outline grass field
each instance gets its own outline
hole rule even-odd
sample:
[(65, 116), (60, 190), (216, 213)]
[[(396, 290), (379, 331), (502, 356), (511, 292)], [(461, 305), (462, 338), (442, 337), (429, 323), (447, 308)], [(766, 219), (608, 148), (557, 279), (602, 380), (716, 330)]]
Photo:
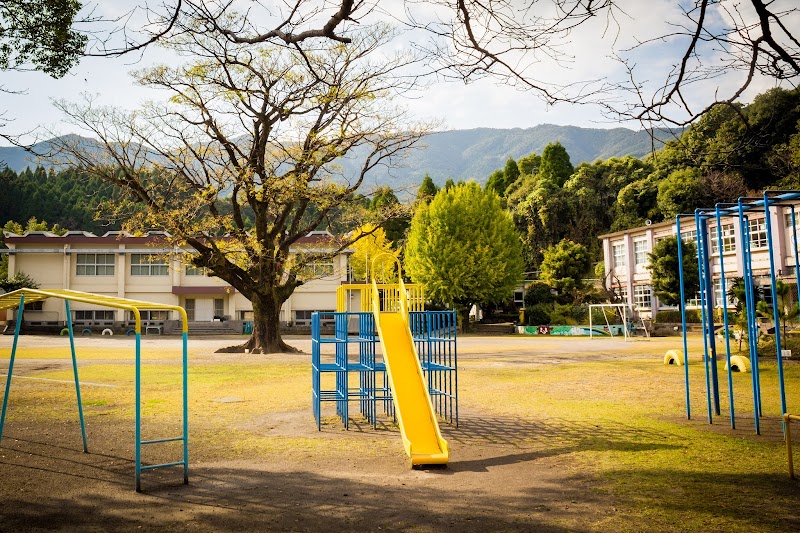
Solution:
[[(365, 500), (357, 499), (353, 519), (344, 521), (335, 502), (308, 496), (300, 499), (315, 512), (292, 511), (254, 500), (247, 504), (273, 517), (272, 528), (312, 530), (324, 523), (339, 525), (328, 529), (362, 529), (363, 523), (410, 531), (451, 530), (653, 531), (800, 531), (800, 482), (789, 480), (781, 429), (776, 362), (761, 362), (764, 419), (760, 437), (753, 432), (751, 374), (733, 374), (737, 430), (731, 430), (726, 372), (719, 363), (722, 414), (708, 424), (704, 374), (698, 339), (692, 339), (690, 372), (692, 420), (686, 420), (683, 368), (662, 365), (665, 349), (681, 347), (677, 338), (630, 342), (610, 340), (463, 337), (459, 342), (460, 427), (442, 427), (451, 447), (451, 463), (445, 473), (408, 471), (397, 429), (386, 419), (377, 432), (357, 420), (349, 432), (333, 417), (333, 405), (326, 405), (323, 431), (317, 433), (310, 407), (309, 355), (241, 356), (214, 354), (209, 340), (190, 343), (190, 427), (193, 480), (189, 488), (176, 487), (165, 473), (149, 483), (166, 483), (162, 515), (145, 524), (168, 528), (191, 515), (191, 523), (201, 529), (216, 529), (207, 508), (197, 508), (197, 491), (211, 487), (215, 475), (236, 471), (238, 482), (216, 495), (220, 513), (237, 507), (225, 495), (247, 491), (256, 470), (311, 473), (333, 483), (357, 483)], [(49, 498), (51, 485), (65, 476), (90, 476), (100, 466), (62, 460), (80, 446), (69, 352), (54, 339), (22, 337), (0, 458), (2, 496), (20, 505), (0, 512), (5, 524), (28, 518), (26, 503)], [(118, 481), (120, 494), (130, 488), (133, 429), (133, 352), (124, 339), (92, 340), (79, 344), (80, 376), (91, 452), (117, 457), (119, 466), (94, 475), (99, 482)], [(145, 438), (169, 437), (180, 425), (179, 341), (166, 339), (144, 347), (143, 408)], [(418, 521), (395, 516), (395, 507), (370, 507), (369, 496), (397, 489), (400, 501), (424, 509)], [(800, 412), (800, 364), (790, 360), (784, 367), (789, 411)], [(175, 460), (176, 448), (166, 444), (145, 458), (152, 461)], [(287, 494), (315, 494), (315, 487), (284, 485)], [(402, 488), (434, 491), (435, 497), (422, 501)], [(10, 340), (4, 337), (0, 349), (4, 369), (8, 359)], [(33, 448), (49, 467), (37, 466), (29, 451)], [(174, 506), (192, 507), (182, 518)], [(238, 527), (258, 526), (258, 522), (243, 522)], [(78, 484), (67, 493), (81, 494)], [(27, 477), (20, 492), (20, 475)]]

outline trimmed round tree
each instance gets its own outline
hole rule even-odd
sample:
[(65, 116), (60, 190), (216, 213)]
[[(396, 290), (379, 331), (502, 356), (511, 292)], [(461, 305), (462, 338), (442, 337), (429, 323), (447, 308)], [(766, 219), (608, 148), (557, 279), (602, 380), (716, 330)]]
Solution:
[(511, 296), (514, 289), (522, 279), (524, 268), (520, 243), (510, 214), (503, 210), (498, 195), (493, 191), (484, 191), (473, 181), (441, 190), (430, 204), (420, 206), (413, 218), (405, 249), (405, 270), (413, 281), (424, 285), (427, 298), (458, 309), (464, 326), (468, 325), (468, 315), (470, 306), (502, 301)]

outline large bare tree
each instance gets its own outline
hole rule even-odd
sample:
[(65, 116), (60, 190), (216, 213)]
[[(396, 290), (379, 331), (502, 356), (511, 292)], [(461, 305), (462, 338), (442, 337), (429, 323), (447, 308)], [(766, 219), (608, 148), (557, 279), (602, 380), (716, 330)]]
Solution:
[[(162, 228), (171, 234), (175, 245), (194, 248), (192, 262), (231, 284), (252, 302), (255, 317), (252, 337), (240, 348), (258, 352), (290, 351), (279, 332), (279, 309), (297, 287), (309, 279), (309, 264), (332, 256), (349, 246), (355, 237), (337, 237), (312, 250), (301, 250), (297, 242), (312, 230), (331, 228), (336, 221), (348, 216), (353, 227), (369, 222), (380, 223), (381, 212), (361, 210), (353, 198), (370, 172), (378, 166), (392, 165), (428, 130), (409, 121), (403, 108), (393, 105), (391, 96), (409, 89), (415, 82), (403, 73), (415, 61), (409, 54), (388, 52), (383, 47), (394, 34), (380, 24), (352, 33), (348, 44), (325, 39), (303, 49), (266, 43), (242, 43), (220, 37), (219, 29), (239, 27), (245, 20), (232, 16), (209, 31), (185, 31), (162, 38), (161, 43), (192, 59), (179, 67), (158, 66), (135, 73), (139, 83), (165, 90), (169, 100), (131, 113), (93, 106), (92, 102), (58, 104), (69, 119), (99, 140), (99, 145), (74, 138), (61, 138), (60, 150), (69, 162), (124, 189), (128, 201), (107, 205), (109, 215), (123, 218), (128, 229)], [(340, 162), (344, 156), (355, 170), (346, 175)]]
[[(704, 0), (647, 2), (653, 9), (670, 8), (671, 18), (656, 24), (641, 24), (629, 13), (639, 0), (403, 0), (378, 2), (373, 0), (282, 0), (241, 3), (224, 0), (168, 0), (155, 9), (145, 8), (147, 23), (143, 25), (127, 24), (119, 34), (125, 38), (95, 41), (94, 54), (125, 54), (171, 34), (215, 32), (233, 44), (279, 43), (299, 49), (323, 39), (350, 44), (351, 34), (361, 23), (387, 17), (413, 32), (410, 42), (428, 56), (428, 73), (469, 81), (488, 76), (540, 95), (549, 105), (561, 102), (600, 104), (612, 118), (680, 126), (690, 124), (714, 105), (729, 105), (743, 97), (759, 77), (795, 85), (800, 77), (800, 7), (795, 0)], [(598, 76), (587, 78), (578, 68), (573, 77), (553, 76), (554, 70), (570, 68), (576, 58), (569, 45), (583, 32), (592, 30), (606, 40), (590, 50), (594, 60), (610, 54), (621, 62), (622, 77)], [(228, 16), (246, 4), (247, 10), (237, 25), (227, 24)]]

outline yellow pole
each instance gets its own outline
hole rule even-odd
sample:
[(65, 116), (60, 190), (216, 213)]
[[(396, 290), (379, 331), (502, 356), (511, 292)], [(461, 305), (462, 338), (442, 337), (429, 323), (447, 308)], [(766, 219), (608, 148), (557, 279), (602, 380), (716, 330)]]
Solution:
[(783, 415), (785, 430), (785, 439), (786, 443), (788, 464), (790, 479), (795, 479), (793, 467), (793, 461), (791, 441), (790, 425), (790, 421), (793, 420), (800, 421), (800, 416), (787, 413)]

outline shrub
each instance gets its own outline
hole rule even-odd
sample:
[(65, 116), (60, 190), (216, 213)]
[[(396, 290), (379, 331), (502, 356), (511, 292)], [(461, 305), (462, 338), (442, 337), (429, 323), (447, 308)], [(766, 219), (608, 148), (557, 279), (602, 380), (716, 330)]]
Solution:
[(551, 323), (549, 306), (545, 304), (540, 304), (525, 308), (525, 317), (527, 325), (546, 325)]
[[(656, 323), (682, 323), (681, 312), (678, 310), (664, 310), (657, 313), (655, 320)], [(699, 309), (688, 309), (686, 312), (686, 319), (687, 323), (701, 323), (701, 314)]]
[(524, 303), (527, 309), (541, 304), (550, 304), (555, 300), (555, 296), (551, 293), (552, 287), (547, 283), (540, 281), (534, 281), (526, 289), (524, 299)]
[[(771, 335), (761, 337), (758, 343), (758, 353), (760, 357), (776, 357), (776, 346), (775, 337)], [(782, 349), (792, 351), (792, 357), (795, 358), (800, 357), (800, 339), (794, 338), (788, 338), (782, 337), (781, 339)]]

